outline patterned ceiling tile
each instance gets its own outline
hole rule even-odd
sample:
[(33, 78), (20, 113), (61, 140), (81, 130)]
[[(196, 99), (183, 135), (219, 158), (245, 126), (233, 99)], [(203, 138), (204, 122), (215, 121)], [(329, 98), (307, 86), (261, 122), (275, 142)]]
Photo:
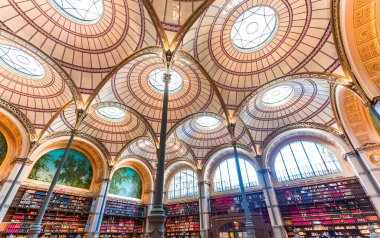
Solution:
[[(194, 24), (185, 37), (182, 43), (182, 49), (191, 53), (204, 67), (216, 84), (229, 109), (235, 109), (240, 102), (252, 91), (267, 82), (291, 73), (314, 71), (324, 72), (328, 70), (332, 73), (339, 65), (338, 57), (335, 49), (330, 22), (330, 1), (294, 0), (263, 0), (227, 1), (217, 0), (209, 8)], [(269, 6), (278, 13), (278, 29), (271, 41), (262, 48), (252, 52), (242, 51), (232, 44), (230, 37), (233, 24), (243, 12), (259, 5)]]
[(141, 2), (134, 0), (104, 0), (104, 12), (99, 21), (89, 24), (82, 24), (65, 17), (49, 0), (38, 1), (6, 0), (0, 6), (0, 22), (19, 36), (25, 39), (55, 59), (71, 76), (82, 93), (89, 94), (100, 82), (111, 69), (133, 52), (145, 46), (156, 45), (157, 34), (153, 24)]

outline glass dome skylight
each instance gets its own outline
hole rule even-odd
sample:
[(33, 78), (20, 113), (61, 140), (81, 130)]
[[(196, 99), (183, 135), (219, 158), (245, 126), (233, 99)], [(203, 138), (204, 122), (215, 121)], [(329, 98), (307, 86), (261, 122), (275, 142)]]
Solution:
[[(149, 75), (148, 78), (149, 85), (156, 91), (163, 94), (165, 85), (163, 79), (163, 78), (165, 71), (163, 68), (153, 70)], [(171, 71), (171, 79), (169, 85), (169, 93), (173, 93), (179, 91), (183, 84), (183, 80), (181, 76), (175, 71)]]
[(50, 0), (53, 6), (63, 15), (69, 19), (76, 22), (86, 24), (93, 23), (100, 19), (103, 13), (104, 9), (102, 0)]
[(96, 110), (97, 115), (106, 120), (111, 121), (120, 121), (124, 120), (126, 115), (125, 112), (125, 111), (118, 107), (112, 106), (101, 106), (103, 107), (98, 107)]
[(196, 123), (200, 128), (205, 129), (213, 129), (219, 126), (221, 122), (220, 121), (220, 120), (214, 117), (208, 116), (202, 116), (196, 120)]
[(268, 90), (269, 91), (265, 92), (261, 99), (263, 103), (267, 106), (278, 106), (284, 104), (290, 100), (292, 95), (293, 95), (294, 91), (293, 87), (286, 85), (281, 85)]
[(265, 46), (273, 37), (276, 33), (278, 28), (278, 16), (274, 9), (268, 6), (256, 6), (247, 10), (240, 15), (235, 22), (232, 27), (231, 32), (231, 40), (234, 46), (243, 51), (254, 51), (259, 49)]
[(45, 73), (44, 67), (42, 65), (37, 59), (25, 51), (20, 49), (13, 46), (1, 44), (0, 47), (0, 64), (10, 71), (22, 77), (26, 77), (34, 79), (40, 79), (44, 77)]

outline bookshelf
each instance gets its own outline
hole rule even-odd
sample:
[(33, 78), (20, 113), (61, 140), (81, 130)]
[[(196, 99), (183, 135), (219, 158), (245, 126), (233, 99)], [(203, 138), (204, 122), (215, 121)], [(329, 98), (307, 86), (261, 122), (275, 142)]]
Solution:
[(188, 202), (186, 203), (182, 203), (166, 205), (164, 206), (167, 216), (165, 227), (166, 232), (165, 236), (168, 238), (175, 237), (198, 238), (200, 234), (200, 228), (199, 221), (200, 223), (199, 212), (199, 202)]
[[(45, 237), (55, 236), (53, 237), (74, 237), (78, 234), (84, 235), (86, 231), (86, 224), (92, 208), (92, 198), (84, 197), (76, 195), (60, 193), (54, 193), (43, 220), (42, 233)], [(0, 226), (0, 234), (4, 235), (11, 234), (21, 237), (25, 236), (31, 224), (36, 219), (40, 207), (46, 194), (46, 191), (37, 189), (32, 189), (24, 187), (21, 187), (18, 191), (3, 221)]]
[(301, 237), (319, 237), (319, 235), (325, 235), (331, 237), (360, 237), (369, 236), (367, 226), (372, 224), (375, 228), (380, 229), (380, 220), (375, 211), (368, 197), (357, 179), (344, 180), (289, 188), (276, 190), (277, 197), (279, 202), (280, 210), (284, 220), (284, 224), (289, 237), (295, 237), (295, 229)]
[(113, 237), (141, 237), (143, 234), (143, 228), (145, 224), (145, 217), (146, 205), (135, 202), (119, 199), (108, 198), (106, 204), (103, 217), (102, 224), (100, 229), (101, 237), (107, 236), (108, 238)]
[[(223, 215), (227, 215), (233, 213), (244, 213), (244, 210), (242, 202), (242, 198), (241, 194), (236, 196), (220, 197), (212, 198), (210, 199), (211, 211), (211, 215), (214, 217)], [(247, 194), (247, 201), (251, 212), (267, 212), (265, 200), (263, 193), (253, 193), (251, 194)]]

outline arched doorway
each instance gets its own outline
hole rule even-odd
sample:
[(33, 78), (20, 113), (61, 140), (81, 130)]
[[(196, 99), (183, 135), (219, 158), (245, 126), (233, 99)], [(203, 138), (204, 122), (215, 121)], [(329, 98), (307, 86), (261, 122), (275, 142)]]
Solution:
[(235, 221), (231, 222), (229, 222), (225, 224), (219, 228), (219, 238), (246, 238), (247, 236), (245, 226), (243, 223)]

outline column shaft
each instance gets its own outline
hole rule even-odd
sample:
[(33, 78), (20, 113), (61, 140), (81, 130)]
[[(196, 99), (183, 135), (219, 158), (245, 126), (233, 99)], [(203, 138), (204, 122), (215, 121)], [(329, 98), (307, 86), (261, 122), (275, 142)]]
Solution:
[(199, 205), (200, 225), (200, 233), (202, 237), (203, 238), (209, 238), (210, 222), (210, 209), (209, 202), (208, 189), (205, 188), (209, 186), (209, 184), (207, 181), (201, 181), (198, 183), (199, 189)]
[(9, 175), (6, 182), (5, 183), (2, 187), (0, 191), (0, 194), (4, 194), (4, 197), (1, 198), (0, 211), (0, 221), (2, 221), (8, 209), (10, 204), (13, 197), (16, 193), (18, 189), (19, 186), (15, 187), (18, 182), (19, 178), (23, 171), (28, 160), (27, 158), (18, 158), (12, 171)]
[(245, 227), (246, 225), (247, 234), (247, 238), (254, 238), (256, 237), (254, 227), (251, 216), (250, 215), (250, 211), (248, 205), (245, 189), (242, 177), (240, 165), (239, 160), (236, 144), (235, 140), (232, 144), (233, 145), (235, 161), (239, 183), (239, 184), (241, 191), (243, 206), (245, 214), (246, 222)]
[(380, 192), (379, 185), (374, 178), (372, 173), (368, 169), (368, 168), (358, 152), (356, 150), (354, 153), (346, 155), (346, 158), (349, 163), (354, 170), (359, 181), (369, 197), (378, 215), (380, 216)]
[(160, 144), (158, 154), (158, 160), (156, 173), (155, 188), (153, 199), (153, 206), (149, 216), (148, 232), (148, 237), (153, 238), (162, 238), (164, 235), (164, 228), (166, 217), (163, 207), (164, 178), (166, 145), (167, 127), (168, 102), (169, 96), (169, 91), (168, 89), (171, 76), (170, 74), (164, 74), (164, 78), (163, 80), (165, 84), (164, 91), (162, 116), (161, 123), (160, 140)]
[(74, 131), (71, 134), (70, 138), (64, 153), (58, 166), (48, 191), (45, 197), (42, 205), (39, 211), (39, 213), (33, 225), (29, 228), (28, 233), (28, 237), (31, 238), (37, 238), (39, 234), (41, 231), (42, 225), (42, 221), (48, 206), (59, 177), (60, 173), (67, 158), (70, 150), (71, 145), (74, 139), (75, 134)]
[(278, 206), (278, 202), (273, 185), (272, 179), (270, 174), (270, 170), (263, 169), (258, 171), (262, 176), (262, 178), (264, 186), (264, 195), (271, 223), (273, 233), (275, 238), (282, 238), (287, 237), (287, 234), (284, 227), (282, 216), (280, 210)]
[(106, 204), (107, 198), (108, 189), (110, 180), (108, 179), (103, 179), (99, 194), (99, 195), (95, 204), (90, 221), (90, 226), (88, 232), (88, 237), (95, 238), (99, 237), (99, 234), (103, 216)]

